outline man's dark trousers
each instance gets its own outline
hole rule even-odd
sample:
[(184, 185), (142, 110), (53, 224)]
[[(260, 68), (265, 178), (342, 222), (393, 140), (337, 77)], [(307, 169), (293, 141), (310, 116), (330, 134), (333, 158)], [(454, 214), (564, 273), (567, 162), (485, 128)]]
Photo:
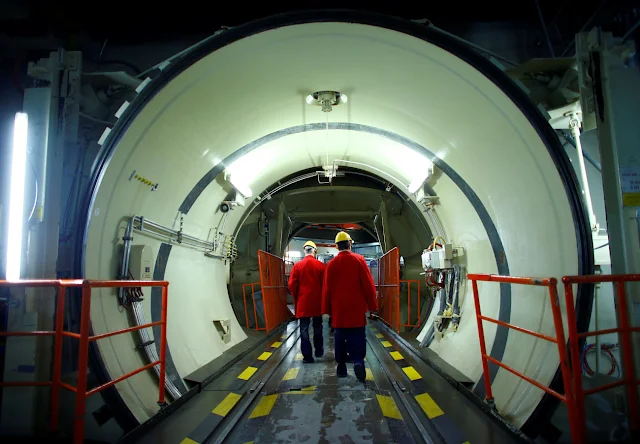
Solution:
[(314, 343), (315, 354), (317, 358), (324, 354), (323, 341), (323, 329), (322, 316), (321, 316), (311, 318), (309, 317), (299, 318), (301, 335), (301, 353), (305, 359), (309, 359), (313, 357), (309, 335), (309, 327), (313, 319)]

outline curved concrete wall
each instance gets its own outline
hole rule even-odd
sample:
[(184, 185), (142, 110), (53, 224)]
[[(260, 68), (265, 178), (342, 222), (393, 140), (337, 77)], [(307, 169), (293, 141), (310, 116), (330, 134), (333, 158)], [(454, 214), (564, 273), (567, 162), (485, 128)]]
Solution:
[[(178, 210), (184, 213), (184, 232), (204, 239), (222, 216), (217, 207), (230, 190), (220, 173), (227, 167), (239, 174), (254, 193), (248, 203), (279, 179), (307, 168), (320, 167), (327, 160), (346, 159), (371, 165), (359, 168), (381, 176), (380, 170), (395, 177), (390, 181), (403, 190), (427, 158), (445, 174), (429, 183), (441, 199), (437, 209), (451, 242), (465, 249), (467, 271), (534, 276), (558, 276), (580, 272), (579, 218), (558, 167), (539, 132), (513, 101), (483, 73), (441, 47), (404, 33), (377, 26), (329, 21), (277, 27), (241, 38), (175, 70), (165, 85), (160, 78), (148, 86), (156, 94), (147, 94), (145, 105), (131, 106), (104, 145), (111, 159), (103, 165), (91, 208), (84, 259), (86, 278), (115, 278), (119, 260), (118, 251), (126, 217), (138, 214), (164, 225), (178, 227)], [(228, 264), (181, 245), (176, 245), (156, 259), (156, 266), (166, 267), (164, 278), (170, 280), (168, 341), (176, 376), (187, 375), (245, 337), (231, 310), (227, 288)], [(549, 304), (542, 289), (518, 287), (501, 289), (496, 284), (480, 285), (484, 313), (544, 333), (554, 332)], [(515, 333), (506, 334), (486, 325), (487, 344), (493, 355), (545, 384), (551, 382), (559, 362), (554, 347)], [(482, 376), (470, 286), (461, 286), (462, 319), (459, 331), (431, 345), (442, 357), (475, 380)], [(523, 425), (542, 397), (541, 391), (500, 370), (493, 378), (498, 409), (517, 425)], [(157, 384), (151, 373), (143, 373), (118, 385), (118, 392), (139, 421), (156, 412)], [(99, 351), (112, 377), (142, 364), (131, 337), (119, 336), (99, 341)], [(113, 292), (96, 293), (91, 315), (95, 333), (129, 326), (129, 319), (118, 311)], [(329, 131), (324, 129), (326, 115), (304, 101), (309, 93), (319, 90), (335, 90), (348, 94), (349, 101), (329, 113)], [(232, 341), (225, 345), (216, 333), (213, 318), (232, 318)], [(241, 208), (231, 211), (224, 232), (233, 233), (244, 215)], [(128, 178), (133, 170), (160, 185), (156, 191)], [(161, 242), (136, 233), (133, 242), (151, 245), (157, 256)], [(239, 29), (237, 37), (251, 34)]]

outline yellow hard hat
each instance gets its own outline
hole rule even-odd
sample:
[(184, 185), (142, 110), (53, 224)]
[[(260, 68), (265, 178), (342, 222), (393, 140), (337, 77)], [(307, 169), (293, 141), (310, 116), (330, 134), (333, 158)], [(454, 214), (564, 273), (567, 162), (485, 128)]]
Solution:
[(314, 242), (309, 240), (304, 244), (303, 248), (310, 247), (314, 248), (317, 252), (317, 247), (315, 243)]
[(336, 236), (335, 241), (336, 243), (344, 241), (352, 241), (352, 239), (348, 233), (344, 231), (340, 231)]

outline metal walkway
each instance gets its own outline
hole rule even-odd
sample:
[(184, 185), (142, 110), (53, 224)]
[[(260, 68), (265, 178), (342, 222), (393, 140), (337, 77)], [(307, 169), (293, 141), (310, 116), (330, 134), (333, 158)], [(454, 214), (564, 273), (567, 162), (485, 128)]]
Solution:
[(350, 364), (348, 378), (336, 378), (333, 339), (325, 322), (325, 356), (312, 364), (303, 364), (296, 321), (288, 325), (285, 331), (250, 353), (144, 436), (141, 443), (286, 443), (290, 442), (327, 443), (341, 442), (410, 443), (508, 443), (520, 441), (503, 426), (491, 418), (382, 328), (367, 327), (366, 382), (356, 380)]

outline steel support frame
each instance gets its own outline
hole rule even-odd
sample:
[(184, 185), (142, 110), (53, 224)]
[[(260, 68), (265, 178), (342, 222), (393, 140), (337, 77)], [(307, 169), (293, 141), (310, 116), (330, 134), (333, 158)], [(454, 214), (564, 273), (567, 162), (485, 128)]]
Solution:
[[(577, 34), (576, 39), (578, 66), (583, 72), (581, 77), (590, 79), (593, 96), (593, 107), (595, 111), (602, 171), (602, 176), (611, 260), (611, 273), (615, 275), (640, 273), (640, 196), (633, 202), (629, 199), (631, 192), (627, 196), (626, 206), (623, 185), (622, 169), (631, 167), (640, 172), (640, 157), (638, 149), (640, 145), (640, 134), (637, 130), (637, 117), (640, 113), (640, 70), (631, 63), (635, 48), (632, 42), (621, 43), (608, 34), (595, 27), (591, 32)], [(628, 315), (631, 320), (637, 319), (640, 308), (640, 282), (626, 282)], [(637, 378), (640, 367), (640, 334), (632, 337)], [(618, 307), (618, 326), (621, 320)], [(623, 379), (632, 375), (625, 375), (623, 370)]]

